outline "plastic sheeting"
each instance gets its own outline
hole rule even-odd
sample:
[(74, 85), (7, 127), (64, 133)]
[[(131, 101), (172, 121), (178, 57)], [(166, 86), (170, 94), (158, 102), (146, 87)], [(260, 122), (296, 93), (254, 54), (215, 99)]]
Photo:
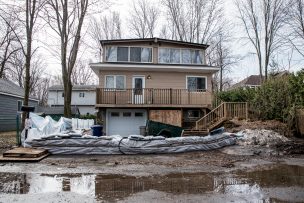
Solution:
[(26, 146), (46, 149), (53, 154), (145, 154), (168, 153), (175, 153), (195, 151), (202, 151), (220, 148), (226, 146), (236, 144), (236, 137), (231, 135), (223, 134), (218, 135), (202, 137), (193, 137), (165, 138), (160, 136), (156, 137), (131, 136), (124, 138), (120, 136), (106, 136), (95, 139), (87, 139), (83, 138), (75, 139), (43, 139), (28, 141), (25, 142)]
[[(31, 140), (51, 137), (58, 136), (68, 136), (67, 132), (71, 132), (68, 134), (80, 135), (80, 137), (82, 133), (81, 129), (90, 129), (90, 126), (94, 125), (94, 120), (90, 119), (87, 120), (83, 119), (71, 119), (63, 117), (62, 116), (58, 122), (52, 119), (50, 116), (42, 117), (34, 113), (30, 113), (29, 117), (31, 120), (32, 127), (28, 131), (27, 141), (31, 141)], [(24, 130), (22, 133), (22, 139), (24, 142)]]

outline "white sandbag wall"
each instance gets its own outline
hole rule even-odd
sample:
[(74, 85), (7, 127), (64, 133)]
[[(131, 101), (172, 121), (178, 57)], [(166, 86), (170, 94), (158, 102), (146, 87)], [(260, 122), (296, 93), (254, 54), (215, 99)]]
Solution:
[(90, 129), (92, 125), (93, 126), (94, 124), (94, 120), (92, 119), (84, 119), (72, 118), (72, 128), (73, 130), (80, 129)]

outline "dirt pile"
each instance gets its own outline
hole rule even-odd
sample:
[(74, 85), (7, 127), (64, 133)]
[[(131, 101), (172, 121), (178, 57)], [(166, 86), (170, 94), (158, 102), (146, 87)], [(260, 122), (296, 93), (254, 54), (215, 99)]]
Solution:
[(260, 129), (271, 130), (280, 134), (280, 135), (287, 136), (287, 137), (291, 136), (291, 133), (287, 125), (287, 124), (281, 122), (276, 120), (262, 121), (254, 121), (250, 122), (243, 120), (239, 120), (235, 119), (225, 123), (225, 125), (224, 125), (228, 132), (233, 132), (233, 133), (248, 129), (253, 129), (251, 130)]
[(277, 151), (283, 152), (281, 153), (285, 154), (304, 154), (304, 140), (300, 140), (296, 139), (298, 140), (292, 140), (287, 142), (281, 143), (279, 143), (276, 145)]
[(259, 129), (246, 129), (244, 130), (239, 132), (238, 134), (244, 135), (238, 140), (238, 144), (244, 146), (249, 145), (253, 145), (268, 146), (266, 147), (272, 146), (289, 141), (289, 139), (283, 136), (276, 132), (271, 130)]

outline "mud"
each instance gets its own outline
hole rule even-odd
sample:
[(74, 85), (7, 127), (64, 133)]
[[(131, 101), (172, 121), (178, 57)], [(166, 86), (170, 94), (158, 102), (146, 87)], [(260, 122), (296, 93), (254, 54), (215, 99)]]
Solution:
[(140, 177), (127, 175), (99, 174), (65, 174), (29, 173), (0, 173), (0, 189), (2, 202), (29, 202), (33, 200), (39, 200), (43, 202), (56, 202), (58, 201), (71, 202), (168, 202), (173, 201), (202, 202), (228, 202), (232, 201), (241, 202), (300, 202), (304, 201), (304, 167), (278, 164), (266, 169), (249, 172), (239, 171), (232, 173), (172, 173), (165, 175), (144, 176)]

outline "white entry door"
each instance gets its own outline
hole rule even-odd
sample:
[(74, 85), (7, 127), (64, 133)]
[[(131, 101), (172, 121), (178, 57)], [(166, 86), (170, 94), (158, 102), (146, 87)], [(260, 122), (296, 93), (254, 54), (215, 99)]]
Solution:
[(144, 98), (145, 79), (145, 77), (143, 76), (133, 76), (132, 87), (133, 88), (132, 101), (133, 104), (143, 104), (145, 103)]

